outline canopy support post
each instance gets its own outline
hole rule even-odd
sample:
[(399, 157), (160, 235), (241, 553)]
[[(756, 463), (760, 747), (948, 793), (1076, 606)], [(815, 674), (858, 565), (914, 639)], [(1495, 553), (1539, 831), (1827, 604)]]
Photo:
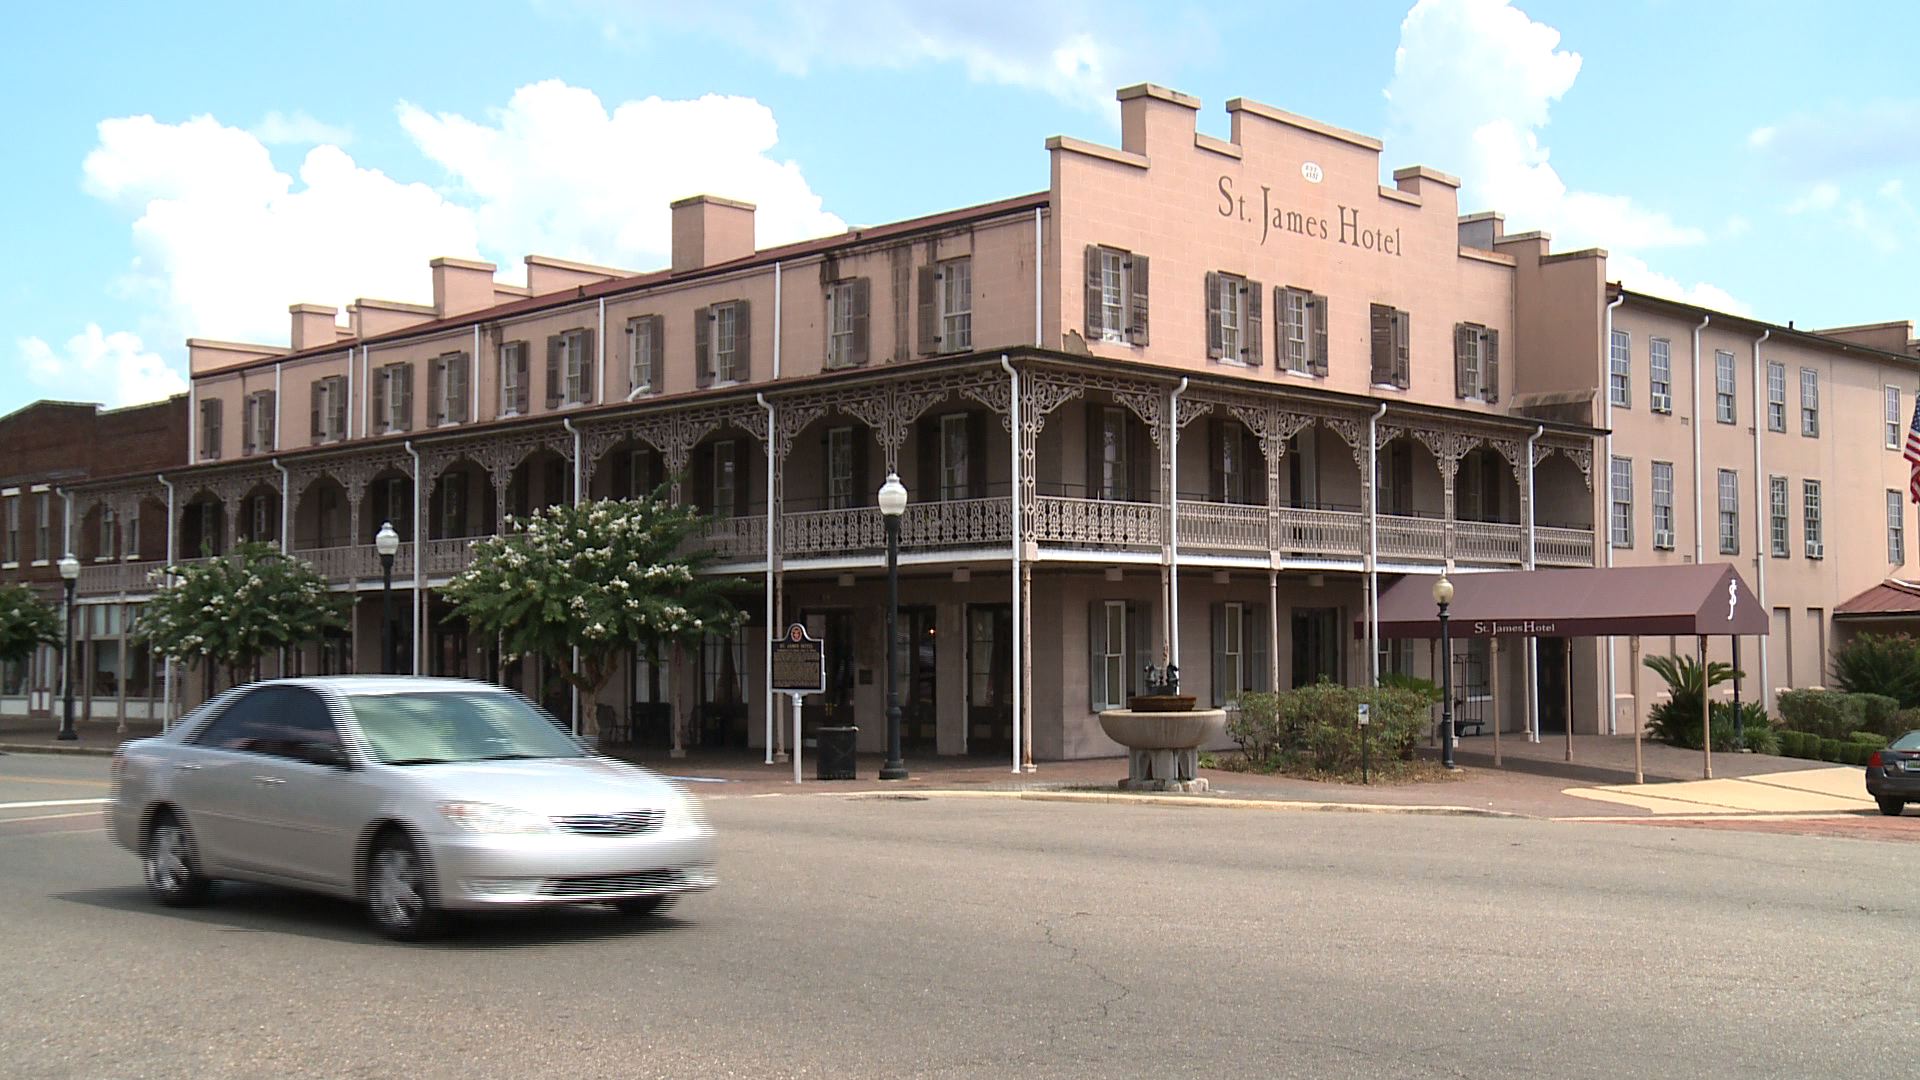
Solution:
[(1573, 654), (1572, 643), (1574, 639), (1570, 636), (1563, 639), (1565, 707), (1563, 728), (1565, 732), (1565, 760), (1570, 763), (1574, 760), (1574, 742), (1573, 735), (1574, 717)]
[(1502, 710), (1505, 704), (1501, 689), (1499, 636), (1489, 637), (1489, 675), (1492, 712), (1494, 763), (1496, 768), (1502, 767), (1502, 761), (1500, 737), (1502, 722)]
[(1710, 714), (1711, 695), (1708, 676), (1707, 635), (1700, 635), (1697, 639), (1697, 643), (1702, 681), (1703, 700), (1702, 705), (1704, 767), (1702, 776), (1706, 779), (1713, 779), (1712, 768)]
[(1635, 757), (1635, 784), (1645, 784), (1642, 755), (1642, 734), (1640, 718), (1641, 700), (1641, 638), (1637, 634), (1630, 637), (1630, 684), (1633, 703), (1633, 726)]

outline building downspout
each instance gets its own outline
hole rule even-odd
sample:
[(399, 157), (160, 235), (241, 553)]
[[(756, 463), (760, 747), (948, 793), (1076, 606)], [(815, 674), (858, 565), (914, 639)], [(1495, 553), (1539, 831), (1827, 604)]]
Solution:
[(598, 395), (603, 400), (606, 392), (606, 301), (603, 295), (598, 301), (598, 327), (596, 339), (596, 363), (598, 371)]
[(274, 402), (272, 450), (276, 452), (280, 449), (282, 404), (282, 365), (277, 361), (274, 366)]
[[(1611, 463), (1613, 459), (1613, 406), (1611, 390), (1611, 342), (1615, 309), (1625, 302), (1626, 294), (1624, 289), (1605, 308), (1605, 339), (1602, 344), (1603, 369), (1602, 378), (1603, 426), (1607, 433), (1604, 437), (1606, 461), (1601, 471), (1603, 478), (1603, 499), (1599, 521), (1601, 525), (1599, 540), (1604, 557), (1603, 566), (1610, 569), (1614, 563), (1611, 524), (1613, 492)], [(1605, 640), (1606, 677), (1603, 683), (1607, 700), (1604, 704), (1609, 734), (1618, 726), (1613, 716), (1617, 687), (1617, 655), (1615, 638), (1608, 635)], [(1528, 636), (1528, 703), (1530, 719), (1530, 741), (1539, 742), (1539, 724), (1537, 666), (1537, 638)], [(1634, 707), (1638, 711), (1642, 704), (1635, 700)]]
[(469, 369), (470, 393), (470, 419), (474, 422), (480, 421), (479, 408), (479, 385), (482, 360), (481, 355), (482, 335), (480, 323), (476, 322), (473, 328), (472, 358)]
[(422, 675), (424, 586), (425, 582), (426, 542), (423, 535), (421, 497), (423, 488), (422, 459), (410, 438), (403, 442), (403, 450), (412, 458), (413, 472), (411, 533), (413, 544), (413, 573), (412, 628), (413, 654), (411, 658), (412, 675)]
[(1168, 554), (1169, 560), (1167, 637), (1169, 662), (1178, 666), (1180, 653), (1179, 630), (1179, 575), (1178, 455), (1179, 435), (1178, 406), (1180, 398), (1189, 385), (1189, 379), (1184, 375), (1169, 397), (1168, 478), (1169, 533)]
[(351, 403), (354, 399), (355, 374), (354, 351), (350, 345), (346, 355), (346, 392), (348, 406), (345, 411), (347, 429), (343, 436), (349, 440), (353, 438), (352, 423), (352, 412)]
[(1011, 591), (1012, 601), (1010, 621), (1012, 627), (1010, 664), (1014, 674), (1012, 692), (1012, 732), (1013, 754), (1012, 773), (1021, 773), (1023, 761), (1023, 706), (1025, 693), (1022, 664), (1026, 645), (1020, 632), (1022, 611), (1022, 559), (1020, 425), (1020, 390), (1018, 373), (1003, 352), (999, 363), (1010, 379), (1010, 454), (1012, 481), (1011, 496)]
[(1700, 394), (1700, 371), (1701, 333), (1709, 324), (1711, 316), (1703, 316), (1701, 323), (1694, 328), (1692, 340), (1692, 398), (1694, 509), (1694, 564), (1702, 564), (1704, 555), (1703, 532), (1702, 534), (1704, 494), (1702, 486), (1702, 448)]
[[(1771, 620), (1771, 610), (1767, 605), (1767, 567), (1769, 558), (1770, 498), (1767, 493), (1768, 479), (1765, 474), (1763, 451), (1764, 419), (1762, 346), (1772, 335), (1769, 328), (1754, 342), (1752, 366), (1753, 382), (1753, 400), (1751, 416), (1753, 421), (1754, 503), (1756, 579), (1756, 595), (1763, 611)], [(1768, 715), (1772, 715), (1774, 704), (1767, 643), (1764, 639), (1757, 643), (1760, 660), (1760, 699)]]
[(281, 476), (281, 485), (282, 503), (280, 517), (280, 547), (283, 555), (290, 555), (290, 511), (291, 499), (289, 470), (282, 465), (277, 456), (270, 459), (270, 464)]
[[(363, 437), (371, 432), (371, 394), (363, 390), (361, 397), (363, 408), (363, 420), (361, 433)], [(370, 360), (367, 346), (363, 344), (360, 346), (362, 377), (362, 383), (370, 387)]]
[[(1536, 425), (1536, 430), (1525, 443), (1526, 463), (1526, 546), (1523, 556), (1523, 568), (1529, 572), (1537, 568), (1537, 514), (1535, 506), (1535, 448), (1538, 440), (1544, 433), (1544, 425)], [(1536, 737), (1533, 693), (1527, 692), (1523, 710), (1526, 731), (1531, 741)], [(1531, 647), (1522, 664), (1530, 664), (1533, 655)], [(1611, 679), (1611, 652), (1609, 651), (1609, 679)], [(1496, 725), (1500, 719), (1496, 711)], [(1497, 698), (1495, 708), (1500, 707)], [(1534, 640), (1529, 637), (1529, 646)]]
[(188, 418), (189, 432), (189, 448), (188, 459), (189, 463), (197, 462), (199, 457), (198, 424), (198, 414), (197, 383), (190, 382), (189, 389)]
[(766, 709), (765, 713), (764, 764), (774, 764), (773, 737), (777, 724), (771, 665), (773, 641), (780, 636), (776, 623), (775, 600), (775, 579), (776, 547), (778, 542), (775, 485), (776, 414), (774, 404), (761, 392), (756, 392), (756, 400), (766, 412), (768, 437), (766, 441), (766, 522), (765, 619), (767, 631), (766, 646), (767, 653), (763, 666)]
[[(582, 434), (573, 423), (571, 417), (562, 417), (563, 428), (573, 437), (572, 505), (578, 506), (582, 503), (583, 451), (583, 441)], [(582, 734), (581, 700), (578, 685), (570, 685), (571, 730), (577, 738)], [(575, 646), (571, 655), (572, 671), (577, 674), (580, 666), (579, 648)]]
[(1368, 419), (1368, 475), (1363, 478), (1369, 489), (1368, 520), (1367, 585), (1369, 671), (1371, 686), (1378, 687), (1380, 678), (1378, 650), (1379, 638), (1378, 610), (1377, 533), (1378, 472), (1377, 465), (1377, 422), (1388, 409), (1383, 401)]
[[(167, 479), (163, 473), (157, 473), (156, 477), (167, 493), (166, 566), (174, 565), (176, 556), (175, 489), (173, 483)], [(173, 713), (174, 687), (174, 661), (170, 658), (163, 658), (163, 708), (162, 721), (163, 733), (169, 729)]]

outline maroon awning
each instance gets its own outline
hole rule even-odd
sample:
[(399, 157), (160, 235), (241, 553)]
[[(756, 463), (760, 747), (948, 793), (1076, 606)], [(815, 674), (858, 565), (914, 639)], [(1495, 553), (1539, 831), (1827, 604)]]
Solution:
[[(1450, 637), (1521, 636), (1580, 637), (1648, 635), (1767, 635), (1771, 620), (1731, 564), (1712, 564), (1451, 574), (1455, 591), (1450, 610)], [(1437, 575), (1408, 575), (1383, 592), (1378, 602), (1381, 638), (1438, 638), (1440, 627), (1432, 591)], [(1356, 636), (1365, 636), (1366, 619), (1356, 622)]]

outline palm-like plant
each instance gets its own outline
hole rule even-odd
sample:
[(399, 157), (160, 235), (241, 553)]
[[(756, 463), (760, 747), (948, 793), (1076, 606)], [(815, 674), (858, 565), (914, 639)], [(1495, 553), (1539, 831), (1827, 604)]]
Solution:
[(1678, 746), (1698, 749), (1702, 743), (1702, 708), (1709, 688), (1744, 676), (1729, 663), (1710, 660), (1704, 671), (1698, 661), (1688, 656), (1649, 656), (1643, 662), (1666, 682), (1670, 700), (1655, 705), (1649, 712), (1648, 730), (1657, 739)]

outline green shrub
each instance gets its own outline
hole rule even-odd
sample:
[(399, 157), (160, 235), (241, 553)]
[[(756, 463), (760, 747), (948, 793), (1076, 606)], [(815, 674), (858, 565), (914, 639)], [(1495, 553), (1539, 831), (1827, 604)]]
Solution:
[(1850, 694), (1825, 690), (1787, 690), (1778, 695), (1778, 709), (1789, 727), (1829, 739), (1842, 739), (1852, 732), (1861, 728), (1864, 722), (1864, 706)]
[(1835, 685), (1847, 692), (1881, 695), (1896, 699), (1900, 708), (1920, 707), (1920, 641), (1908, 635), (1861, 634), (1836, 650), (1833, 656), (1832, 672)]
[(1920, 730), (1920, 709), (1902, 709), (1896, 713), (1891, 726), (1899, 732), (1894, 737), (1912, 731)]
[(1788, 729), (1778, 732), (1778, 741), (1781, 755), (1791, 757), (1802, 757), (1806, 737), (1804, 733)]
[(1833, 738), (1821, 738), (1819, 744), (1819, 760), (1838, 762), (1843, 760), (1842, 756), (1846, 745), (1841, 739)]
[[(1649, 712), (1648, 731), (1657, 740), (1685, 748), (1698, 749), (1702, 746), (1701, 707), (1707, 689), (1738, 677), (1740, 673), (1724, 662), (1710, 661), (1703, 684), (1701, 667), (1692, 657), (1650, 656), (1643, 663), (1661, 677), (1668, 687), (1669, 700), (1655, 704)], [(1722, 738), (1716, 730), (1715, 749), (1723, 749)], [(1717, 711), (1713, 722), (1717, 729), (1723, 720)], [(1731, 731), (1723, 748), (1731, 749)], [(1731, 725), (1731, 714), (1727, 713), (1726, 722)]]
[(1272, 758), (1277, 751), (1280, 739), (1278, 695), (1270, 692), (1245, 692), (1240, 695), (1237, 710), (1229, 710), (1226, 723), (1226, 732), (1238, 745), (1243, 755), (1251, 761), (1264, 762)]
[(1852, 742), (1847, 745), (1844, 757), (1847, 764), (1864, 767), (1877, 748), (1869, 744), (1858, 742)]
[(1385, 673), (1380, 676), (1380, 685), (1384, 688), (1407, 690), (1418, 693), (1425, 697), (1430, 704), (1439, 704), (1443, 696), (1441, 688), (1430, 680), (1410, 675), (1398, 673)]
[(1891, 697), (1876, 693), (1853, 693), (1853, 697), (1858, 701), (1862, 717), (1860, 730), (1879, 734), (1890, 740), (1896, 738), (1906, 730), (1898, 727), (1899, 723), (1900, 702)]
[[(1745, 749), (1758, 754), (1778, 755), (1781, 750), (1780, 737), (1781, 731), (1773, 726), (1767, 717), (1764, 708), (1756, 704), (1748, 703), (1742, 705), (1743, 719), (1743, 745)], [(1716, 725), (1720, 724), (1720, 718), (1715, 716)]]
[(1251, 763), (1266, 765), (1310, 755), (1312, 768), (1325, 774), (1358, 771), (1361, 753), (1361, 734), (1357, 721), (1357, 706), (1364, 701), (1370, 705), (1370, 724), (1366, 734), (1370, 754), (1378, 761), (1410, 759), (1431, 718), (1430, 698), (1418, 689), (1384, 686), (1378, 689), (1346, 687), (1323, 680), (1315, 685), (1272, 694), (1242, 694), (1238, 713), (1229, 716), (1228, 731)]
[(1887, 737), (1876, 732), (1866, 731), (1860, 731), (1852, 734), (1849, 738), (1849, 743), (1865, 745), (1873, 749), (1884, 749), (1890, 741)]

